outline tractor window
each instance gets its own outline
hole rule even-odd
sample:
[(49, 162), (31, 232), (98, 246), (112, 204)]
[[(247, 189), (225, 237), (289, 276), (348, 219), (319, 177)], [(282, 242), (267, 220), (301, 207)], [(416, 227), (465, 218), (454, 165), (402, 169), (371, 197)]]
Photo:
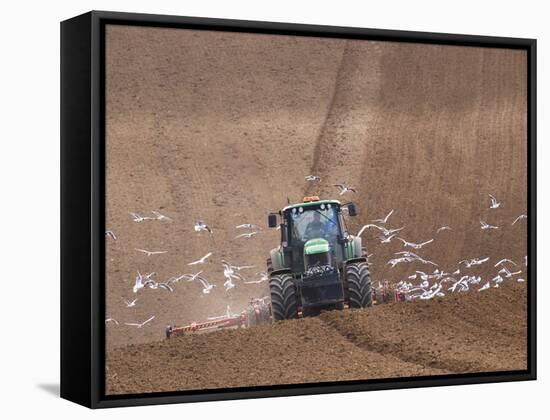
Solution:
[(316, 238), (324, 238), (331, 242), (336, 239), (339, 232), (339, 222), (337, 212), (335, 207), (321, 209), (321, 208), (303, 210), (301, 213), (298, 209), (292, 209), (289, 214), (291, 241), (305, 242), (308, 240)]

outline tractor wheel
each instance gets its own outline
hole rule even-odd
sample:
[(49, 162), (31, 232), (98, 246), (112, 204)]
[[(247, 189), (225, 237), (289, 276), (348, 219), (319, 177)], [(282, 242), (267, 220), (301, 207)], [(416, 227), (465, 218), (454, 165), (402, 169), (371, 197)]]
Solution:
[(273, 320), (281, 320), (297, 318), (298, 311), (297, 308), (297, 304), (296, 291), (292, 276), (288, 274), (271, 275), (270, 282), (271, 299)]
[(349, 308), (364, 308), (372, 306), (372, 296), (370, 274), (367, 262), (359, 262), (347, 265), (346, 270), (346, 275), (348, 290)]
[(267, 269), (267, 273), (269, 274), (273, 271), (272, 260), (271, 258), (268, 258), (266, 263)]

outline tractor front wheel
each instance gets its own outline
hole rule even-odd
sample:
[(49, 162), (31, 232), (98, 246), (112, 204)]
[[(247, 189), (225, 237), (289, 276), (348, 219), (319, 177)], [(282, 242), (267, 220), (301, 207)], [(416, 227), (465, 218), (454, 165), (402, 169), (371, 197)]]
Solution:
[(368, 267), (368, 263), (364, 262), (358, 262), (347, 265), (346, 270), (346, 275), (348, 290), (349, 308), (364, 308), (372, 306), (372, 297), (370, 273)]
[(273, 320), (281, 320), (297, 318), (298, 312), (298, 308), (296, 295), (296, 291), (292, 276), (289, 274), (279, 274), (271, 276), (270, 281), (271, 300)]

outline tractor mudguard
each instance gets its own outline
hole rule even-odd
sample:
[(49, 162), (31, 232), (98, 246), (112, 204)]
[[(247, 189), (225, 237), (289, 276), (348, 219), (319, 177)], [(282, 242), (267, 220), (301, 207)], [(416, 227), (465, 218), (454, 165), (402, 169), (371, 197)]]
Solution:
[(353, 237), (352, 242), (351, 240), (352, 246), (352, 254), (349, 258), (356, 258), (363, 257), (363, 255), (366, 255), (366, 249), (365, 252), (362, 248), (362, 238), (359, 236), (355, 237)]
[(270, 253), (271, 266), (273, 271), (278, 271), (283, 270), (285, 269), (283, 257), (280, 247), (278, 247), (271, 250)]

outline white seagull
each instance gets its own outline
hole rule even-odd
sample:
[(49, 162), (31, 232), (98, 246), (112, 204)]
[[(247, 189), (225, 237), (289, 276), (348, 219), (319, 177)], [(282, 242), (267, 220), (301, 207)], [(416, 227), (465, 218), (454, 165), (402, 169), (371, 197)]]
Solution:
[(390, 243), (392, 238), (394, 238), (397, 234), (395, 233), (390, 236), (385, 236), (383, 235), (379, 237), (380, 241), (380, 243)]
[(490, 282), (489, 281), (486, 283), (480, 288), (479, 287), (478, 292), (486, 290), (490, 288), (491, 286)]
[(356, 189), (349, 187), (344, 184), (333, 184), (333, 186), (338, 187), (340, 190), (339, 196), (349, 192), (353, 192), (355, 193), (357, 192)]
[(505, 277), (508, 278), (521, 273), (522, 271), (520, 270), (515, 272), (511, 272), (507, 267), (503, 267), (498, 273), (501, 274), (499, 273), (505, 274)]
[(260, 272), (255, 274), (260, 276), (260, 279), (256, 280), (248, 281), (243, 282), (246, 284), (258, 284), (269, 280), (269, 276), (268, 276), (267, 272)]
[(495, 197), (490, 194), (489, 195), (491, 202), (490, 209), (494, 209), (500, 207), (501, 203), (497, 201)]
[(232, 278), (230, 277), (228, 277), (224, 283), (225, 290), (228, 291), (235, 287), (235, 285), (232, 281)]
[(486, 257), (484, 258), (475, 258), (468, 260), (463, 260), (458, 262), (458, 264), (465, 263), (466, 267), (469, 268), (473, 266), (480, 265), (490, 259), (490, 257)]
[(214, 253), (210, 252), (208, 253), (198, 260), (194, 261), (190, 263), (188, 263), (188, 265), (192, 265), (203, 264), (207, 259), (208, 258)]
[(154, 315), (145, 321), (141, 323), (125, 323), (125, 325), (132, 326), (136, 326), (137, 328), (141, 328), (145, 325), (151, 321), (156, 317)]
[(158, 283), (158, 287), (159, 287), (170, 292), (173, 292), (173, 288), (167, 283)]
[(397, 239), (401, 241), (403, 243), (404, 247), (410, 247), (416, 249), (420, 249), (424, 246), (432, 242), (433, 242), (434, 239), (431, 239), (422, 243), (416, 244), (418, 243), (412, 243), (405, 240), (403, 238), (397, 237)]
[(494, 265), (494, 267), (496, 267), (506, 262), (509, 263), (514, 264), (512, 265), (517, 266), (517, 264), (511, 260), (509, 259), (503, 259), (501, 260)]
[(156, 220), (160, 220), (171, 221), (173, 220), (171, 218), (164, 215), (157, 211), (152, 211), (152, 213), (156, 216)]
[(131, 212), (128, 214), (130, 214), (134, 222), (142, 222), (146, 220), (154, 220), (154, 218), (143, 216), (140, 215), (136, 213)]
[(312, 182), (317, 181), (317, 182), (321, 181), (321, 178), (319, 176), (313, 175), (309, 175), (305, 177), (305, 180), (308, 181)]
[(258, 229), (259, 227), (257, 225), (248, 223), (244, 223), (246, 224), (243, 224), (236, 226), (236, 229), (244, 229), (242, 228), (251, 229)]
[(106, 324), (110, 322), (112, 322), (116, 324), (117, 325), (119, 325), (119, 323), (116, 319), (112, 318), (107, 318), (105, 321)]
[(522, 214), (516, 218), (512, 223), (512, 225), (513, 225), (520, 220), (525, 219), (527, 219), (527, 215), (526, 214)]
[(132, 301), (124, 300), (125, 303), (128, 308), (136, 306), (136, 301), (137, 303), (138, 298), (137, 298)]
[(254, 232), (245, 233), (238, 235), (234, 238), (251, 238), (256, 235), (257, 235), (258, 232), (256, 231), (252, 231)]
[(439, 228), (438, 228), (436, 232), (436, 234), (440, 233), (441, 231), (448, 230), (453, 230), (448, 226), (443, 226)]
[(481, 228), (482, 230), (489, 229), (498, 229), (498, 226), (495, 226), (487, 224), (485, 221), (481, 220), (480, 219)]
[(196, 222), (194, 226), (194, 230), (197, 232), (203, 231), (207, 231), (211, 234), (213, 233), (212, 229), (205, 223), (202, 221), (200, 220)]
[(197, 273), (193, 274), (185, 274), (175, 277), (171, 277), (167, 282), (167, 284), (175, 283), (180, 281), (182, 279), (186, 279), (187, 283), (195, 280), (203, 272), (202, 270)]
[(198, 278), (201, 283), (203, 287), (203, 291), (202, 289), (203, 294), (209, 294), (215, 285), (211, 284), (205, 279), (201, 277)]
[(393, 214), (394, 210), (395, 209), (391, 209), (391, 211), (382, 219), (378, 219), (372, 220), (372, 222), (384, 224), (387, 223), (388, 220), (391, 215)]
[(402, 230), (404, 227), (399, 228), (395, 229), (388, 229), (372, 224), (365, 224), (359, 231), (356, 236), (361, 236), (363, 232), (367, 229), (371, 227), (373, 227), (381, 231), (384, 235), (385, 236), (389, 236)]
[(117, 240), (117, 238), (113, 231), (112, 230), (108, 230), (105, 232), (105, 236), (108, 237), (112, 238), (113, 240)]
[(239, 273), (235, 273), (235, 269), (239, 268), (231, 265), (225, 261), (222, 260), (222, 264), (224, 268), (224, 277), (231, 279), (232, 278), (239, 279), (244, 281), (244, 279)]
[(137, 248), (134, 250), (141, 252), (145, 254), (149, 257), (153, 255), (155, 255), (167, 253), (167, 251), (151, 251), (143, 249), (137, 249)]
[(153, 288), (152, 285), (157, 284), (150, 278), (156, 273), (151, 273), (147, 274), (143, 277), (139, 271), (138, 270), (138, 275), (137, 275), (135, 280), (135, 284), (133, 288), (133, 292), (135, 293), (146, 286)]

